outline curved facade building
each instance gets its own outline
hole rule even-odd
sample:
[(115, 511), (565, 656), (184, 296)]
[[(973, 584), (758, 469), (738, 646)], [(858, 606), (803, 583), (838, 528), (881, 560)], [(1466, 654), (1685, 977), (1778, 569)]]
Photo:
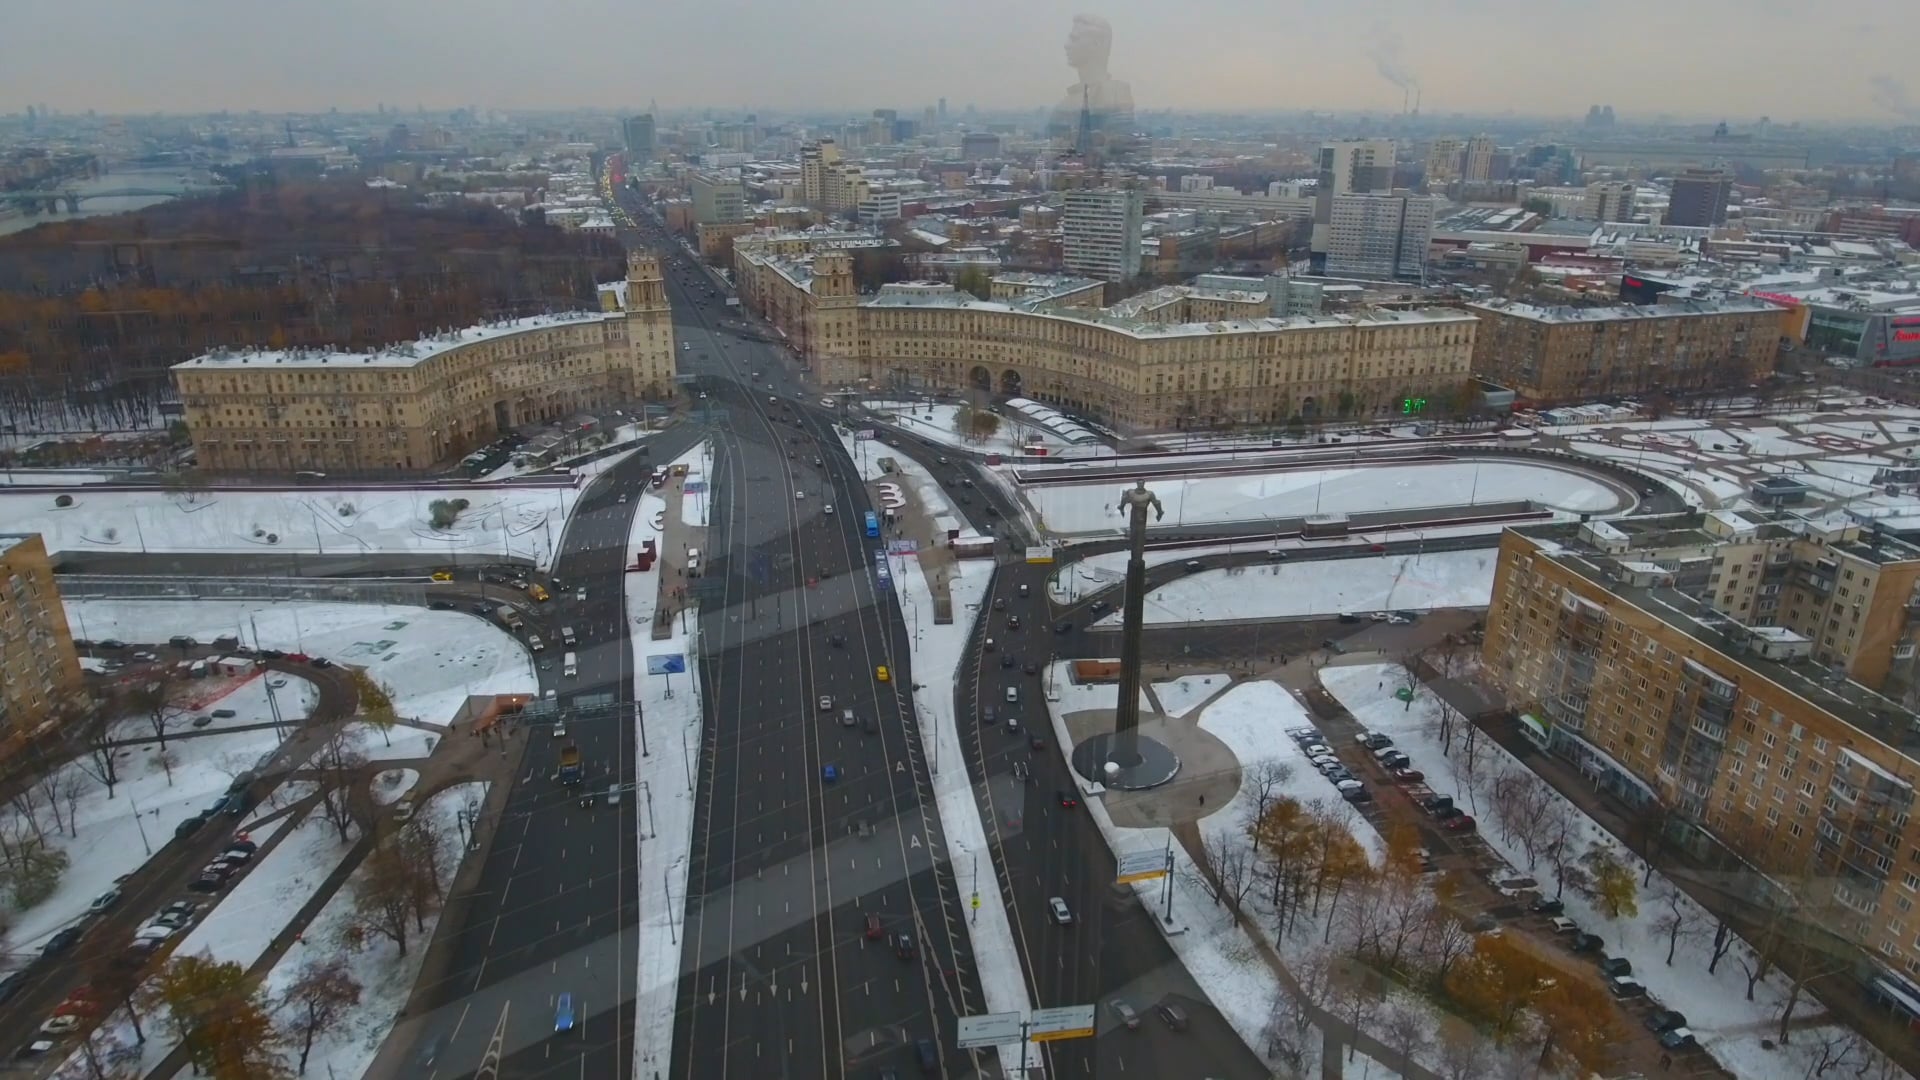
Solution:
[(915, 283), (885, 286), (876, 296), (857, 295), (848, 252), (828, 245), (810, 254), (744, 237), (735, 247), (736, 279), (743, 305), (771, 323), (826, 385), (956, 391), (972, 389), (1029, 397), (1130, 430), (1160, 430), (1285, 423), (1292, 415), (1367, 417), (1401, 413), (1406, 398), (1449, 400), (1468, 384), (1477, 319), (1458, 309), (1370, 310), (1353, 314), (1281, 317), (1254, 314), (1272, 306), (1239, 293), (1227, 298), (1197, 289), (1174, 290), (1162, 301), (1098, 309), (1053, 302), (1047, 293), (1010, 301), (980, 301), (945, 284)]
[(602, 288), (603, 310), (538, 316), (477, 326), (374, 351), (272, 350), (214, 352), (172, 368), (200, 467), (214, 471), (400, 471), (429, 468), (456, 458), (507, 430), (635, 401), (664, 399), (673, 396), (674, 335), (657, 259), (636, 254), (620, 288)]

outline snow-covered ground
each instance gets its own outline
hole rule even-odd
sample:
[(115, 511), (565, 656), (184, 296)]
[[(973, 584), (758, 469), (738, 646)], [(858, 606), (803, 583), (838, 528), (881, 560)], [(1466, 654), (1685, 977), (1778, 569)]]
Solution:
[[(1789, 987), (1777, 972), (1758, 983), (1753, 1002), (1746, 1001), (1746, 980), (1738, 960), (1746, 945), (1738, 944), (1711, 975), (1705, 971), (1714, 923), (1709, 915), (1656, 870), (1650, 887), (1641, 891), (1637, 915), (1609, 922), (1586, 899), (1570, 890), (1563, 896), (1568, 916), (1606, 941), (1606, 954), (1630, 959), (1634, 978), (1646, 986), (1652, 997), (1684, 1013), (1703, 1046), (1738, 1077), (1787, 1076), (1782, 1053), (1761, 1049), (1760, 1040), (1771, 1036)], [(1438, 698), (1423, 688), (1409, 705), (1392, 695), (1407, 683), (1399, 665), (1332, 665), (1320, 671), (1321, 683), (1368, 728), (1389, 734), (1413, 759), (1435, 792), (1452, 794), (1479, 818), (1478, 834), (1518, 872), (1535, 874), (1551, 895), (1551, 869), (1545, 862), (1531, 868), (1519, 843), (1504, 836), (1484, 793), (1475, 795), (1472, 804), (1455, 768), (1464, 753), (1458, 734), (1452, 756), (1443, 755), (1434, 732), (1439, 711)], [(1553, 793), (1554, 812), (1572, 815), (1582, 852), (1595, 843), (1612, 847), (1637, 869), (1640, 862), (1574, 806)], [(1668, 911), (1667, 896), (1677, 896), (1679, 909), (1689, 916), (1694, 933), (1681, 939), (1672, 967), (1666, 964), (1667, 940), (1652, 924)], [(1489, 766), (1480, 790), (1490, 790), (1496, 774), (1529, 771), (1492, 740), (1482, 737), (1479, 751)], [(1803, 995), (1795, 1017), (1806, 1019), (1819, 1016), (1819, 1005)], [(1796, 1030), (1793, 1040), (1812, 1042), (1819, 1037), (1817, 1030)]]
[(882, 401), (863, 402), (863, 407), (880, 419), (896, 427), (909, 436), (953, 447), (984, 453), (999, 453), (1011, 456), (1020, 454), (1023, 441), (1037, 435), (1052, 455), (1083, 452), (1036, 425), (1002, 411), (995, 414), (1001, 422), (995, 434), (984, 439), (969, 438), (961, 433), (959, 419), (963, 408), (957, 404)]
[[(970, 626), (960, 618), (945, 626), (933, 622), (933, 592), (917, 560), (911, 557), (894, 558), (893, 579), (903, 612), (920, 611), (916, 633), (909, 637), (914, 681), (913, 703), (923, 752), (931, 769), (937, 810), (947, 845), (946, 859), (955, 867), (978, 856), (991, 863), (985, 828), (965, 764), (952, 691), (965, 655)], [(1026, 1012), (1032, 1005), (1000, 889), (984, 888), (977, 891), (980, 906), (965, 921), (985, 1000), (982, 1012)], [(978, 612), (991, 580), (992, 565), (981, 560), (957, 560), (947, 575), (953, 612)], [(902, 457), (896, 465), (914, 480), (924, 511), (936, 516), (951, 509), (938, 487), (918, 464)], [(844, 434), (840, 438), (867, 481), (901, 476), (880, 472), (877, 455), (861, 455), (857, 441)], [(1004, 1046), (998, 1049), (1003, 1070), (1013, 1076), (1019, 1068), (1020, 1047)]]
[(396, 710), (401, 716), (444, 725), (471, 694), (538, 693), (530, 659), (522, 644), (493, 623), (465, 613), (428, 610), (413, 606), (330, 603), (277, 603), (269, 601), (166, 601), (68, 600), (65, 605), (72, 625), (84, 624), (95, 639), (115, 637), (134, 642), (160, 641), (179, 633), (205, 640), (244, 628), (244, 641), (264, 647), (303, 652), (366, 668), (370, 675), (391, 688)]
[[(1212, 555), (1261, 554), (1274, 549), (1286, 551), (1291, 559), (1303, 552), (1363, 548), (1375, 543), (1428, 540), (1467, 536), (1496, 536), (1508, 526), (1496, 523), (1403, 530), (1371, 530), (1336, 540), (1304, 540), (1297, 538), (1251, 541), (1222, 544), (1149, 548), (1143, 555), (1148, 568)], [(1088, 591), (1122, 583), (1129, 555), (1122, 550), (1096, 553), (1067, 562), (1049, 580), (1050, 595), (1057, 601), (1071, 603)]]
[(1225, 689), (1230, 677), (1223, 673), (1204, 674), (1184, 676), (1170, 681), (1152, 683), (1153, 696), (1158, 698), (1163, 714), (1174, 717), (1181, 717), (1198, 705)]
[[(639, 875), (635, 1021), (633, 1058), (635, 1075), (662, 1074), (671, 1060), (676, 992), (681, 971), (681, 951), (694, 818), (694, 793), (687, 781), (686, 753), (698, 754), (703, 743), (701, 701), (706, 689), (697, 680), (698, 609), (673, 622), (671, 639), (654, 641), (650, 631), (658, 606), (659, 569), (653, 572), (624, 575), (624, 610), (630, 626), (635, 700), (639, 701), (651, 744), (664, 750), (637, 760), (636, 781), (646, 783), (651, 793), (652, 829), (637, 830), (640, 865), (663, 870)], [(657, 522), (663, 521), (668, 507), (658, 494), (644, 494), (634, 517), (624, 561), (630, 565), (646, 541), (663, 544)], [(647, 675), (649, 655), (683, 655), (686, 675)], [(682, 495), (683, 515), (692, 499)]]
[(407, 768), (384, 769), (372, 778), (370, 789), (374, 801), (380, 805), (387, 805), (396, 801), (413, 789), (421, 778), (416, 770)]
[[(345, 954), (349, 970), (361, 986), (361, 998), (338, 1027), (315, 1038), (311, 1060), (338, 1078), (363, 1076), (403, 1009), (427, 954), (440, 914), (437, 908), (426, 919), (403, 957), (390, 941), (372, 935), (365, 950)], [(365, 870), (364, 865), (351, 875), (269, 972), (262, 986), (270, 999), (280, 993), (309, 961), (324, 962), (340, 956), (339, 930), (353, 920), (353, 883)], [(429, 819), (446, 843), (441, 869), (441, 888), (449, 886), (465, 853), (459, 846), (460, 829), (457, 819), (470, 798), (483, 803), (490, 784), (471, 781), (443, 788), (422, 804), (415, 817)]]
[[(1282, 562), (1196, 572), (1155, 588), (1145, 598), (1143, 614), (1147, 623), (1176, 623), (1243, 620), (1377, 610), (1485, 607), (1489, 602), (1498, 554), (1495, 548), (1322, 561)], [(1116, 610), (1095, 625), (1118, 625), (1122, 616)]]
[[(88, 552), (179, 552), (263, 555), (278, 552), (354, 554), (415, 552), (434, 555), (511, 555), (546, 566), (580, 491), (578, 487), (491, 487), (487, 488), (246, 491), (224, 489), (190, 495), (160, 491), (72, 492), (73, 506), (56, 508), (54, 494), (0, 491), (0, 517), (11, 531), (43, 533), (48, 551)], [(465, 497), (470, 504), (450, 527), (438, 530), (431, 525), (431, 502)]]
[(1750, 482), (1763, 475), (1789, 474), (1815, 488), (1817, 498), (1847, 498), (1850, 507), (1871, 515), (1920, 513), (1912, 494), (1888, 495), (1874, 486), (1874, 475), (1881, 467), (1912, 466), (1920, 438), (1920, 410), (1888, 406), (1868, 407), (1855, 395), (1835, 394), (1838, 399), (1850, 399), (1844, 415), (1779, 413), (1761, 420), (1721, 417), (1644, 420), (1627, 415), (1539, 428), (1543, 434), (1559, 437), (1576, 454), (1609, 460), (1652, 474), (1689, 498), (1689, 503), (1710, 508), (1745, 506)]
[[(1297, 518), (1317, 514), (1354, 513), (1530, 500), (1558, 511), (1608, 513), (1622, 508), (1622, 495), (1585, 475), (1547, 465), (1524, 462), (1470, 460), (1326, 469), (1306, 469), (1220, 476), (1174, 477), (1147, 483), (1166, 511), (1161, 527)], [(1126, 521), (1115, 508), (1117, 493), (1133, 483), (1118, 481), (1111, 483), (1037, 484), (1023, 490), (1047, 530), (1060, 535), (1120, 534)]]
[(262, 830), (252, 830), (250, 836), (265, 852), (225, 895), (208, 898), (218, 902), (175, 948), (176, 955), (210, 955), (215, 961), (236, 963), (248, 968), (266, 953), (274, 940), (351, 851), (353, 840), (342, 842), (335, 827), (316, 810), (310, 812), (270, 850), (266, 850), (267, 838)]
[[(251, 768), (280, 744), (273, 728), (185, 736), (169, 735), (164, 763), (156, 740), (137, 742), (114, 751), (119, 782), (110, 797), (85, 760), (61, 767), (46, 785), (62, 795), (59, 814), (72, 828), (54, 829), (52, 813), (43, 806), (37, 813), (50, 842), (67, 852), (71, 863), (50, 897), (30, 909), (15, 913), (5, 939), (6, 955), (25, 961), (54, 932), (83, 915), (92, 899), (113, 886), (116, 878), (131, 873), (170, 840), (178, 823), (202, 811), (227, 790), (234, 776)], [(125, 738), (141, 739), (152, 734), (144, 719), (130, 718), (120, 726)], [(68, 789), (75, 793), (71, 811), (65, 806)]]
[(373, 725), (355, 720), (347, 725), (344, 734), (356, 744), (359, 751), (371, 762), (428, 758), (444, 736), (444, 726), (416, 727), (409, 724), (396, 724), (384, 732)]

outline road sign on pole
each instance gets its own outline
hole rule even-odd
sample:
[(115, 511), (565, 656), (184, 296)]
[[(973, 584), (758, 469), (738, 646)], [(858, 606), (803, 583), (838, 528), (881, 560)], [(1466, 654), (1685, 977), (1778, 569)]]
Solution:
[(1042, 1009), (1031, 1012), (1028, 1025), (1029, 1037), (1035, 1042), (1043, 1042), (1094, 1036), (1096, 1006), (1089, 1004)]
[(1117, 858), (1116, 884), (1123, 884), (1166, 877), (1168, 871), (1168, 860), (1164, 850), (1152, 850), (1123, 854)]
[(1004, 1045), (1016, 1045), (1022, 1042), (1022, 1015), (1016, 1012), (959, 1017), (955, 1044), (958, 1049), (965, 1050)]

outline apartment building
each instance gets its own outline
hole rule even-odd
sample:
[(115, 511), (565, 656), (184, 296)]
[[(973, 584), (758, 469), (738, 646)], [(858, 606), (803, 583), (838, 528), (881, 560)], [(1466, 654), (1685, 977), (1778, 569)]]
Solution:
[(695, 224), (733, 224), (747, 221), (744, 186), (739, 176), (720, 173), (704, 172), (694, 174), (689, 181)]
[(1476, 340), (1474, 374), (1511, 390), (1533, 405), (1591, 401), (1605, 396), (1684, 392), (1720, 386), (1743, 385), (1771, 374), (1775, 365), (1783, 326), (1782, 308), (1755, 299), (1739, 298), (1720, 301), (1582, 308), (1534, 305), (1502, 300), (1466, 306), (1484, 324)]
[(1085, 189), (1066, 193), (1063, 220), (1063, 251), (1065, 268), (1070, 273), (1107, 281), (1121, 281), (1138, 275), (1141, 269), (1141, 225), (1143, 198), (1139, 191), (1116, 189)]
[(1429, 187), (1441, 187), (1461, 178), (1465, 142), (1457, 137), (1437, 137), (1430, 144), (1425, 167), (1425, 178)]
[(1486, 183), (1495, 179), (1495, 159), (1498, 152), (1497, 143), (1491, 135), (1481, 134), (1472, 137), (1467, 141), (1463, 156), (1463, 179), (1469, 183)]
[(615, 405), (672, 398), (676, 347), (668, 304), (656, 256), (630, 253), (627, 280), (601, 287), (602, 309), (504, 320), (361, 353), (314, 350), (219, 350), (173, 366), (172, 373), (201, 468), (213, 471), (404, 471), (429, 468), (458, 457), (503, 431)]
[(1709, 227), (1725, 224), (1733, 179), (1725, 171), (1710, 169), (1687, 169), (1673, 178), (1671, 196), (1665, 223), (1672, 226)]
[(857, 210), (868, 195), (868, 184), (859, 165), (845, 160), (837, 143), (831, 138), (824, 138), (803, 146), (800, 153), (802, 198), (807, 204), (818, 207), (830, 213)]
[(1351, 194), (1391, 194), (1397, 146), (1391, 138), (1330, 142), (1323, 144), (1319, 152), (1317, 179), (1313, 197), (1313, 225), (1310, 237), (1310, 255), (1315, 269), (1323, 271), (1331, 242), (1331, 226), (1334, 200), (1337, 196)]
[(80, 693), (82, 676), (75, 648), (43, 540), (38, 534), (0, 534), (0, 761), (44, 728), (59, 708)]
[(1892, 966), (1920, 975), (1920, 823), (1912, 819), (1920, 746), (1910, 711), (1816, 660), (1817, 641), (1782, 626), (1747, 625), (1673, 587), (1672, 570), (1631, 553), (1611, 554), (1596, 543), (1593, 531), (1574, 523), (1509, 529), (1503, 536), (1486, 627), (1483, 670), (1517, 710), (1528, 738), (1573, 763), (1594, 784), (1634, 806), (1659, 807), (1669, 838), (1700, 850), (1723, 844), (1762, 871), (1750, 882), (1756, 896), (1787, 889), (1804, 917), (1878, 953)]
[(1389, 194), (1342, 194), (1332, 198), (1325, 266), (1326, 274), (1389, 280), (1423, 281), (1434, 221), (1434, 199), (1402, 190)]
[(1603, 222), (1631, 221), (1634, 215), (1637, 187), (1632, 181), (1597, 181), (1586, 186), (1581, 216), (1587, 220)]
[(1029, 397), (1133, 430), (1166, 430), (1221, 424), (1282, 423), (1293, 415), (1385, 415), (1406, 395), (1442, 398), (1466, 383), (1478, 320), (1459, 309), (1367, 310), (1337, 315), (1277, 314), (1309, 300), (1287, 289), (1278, 297), (1257, 291), (1261, 279), (1235, 279), (1257, 289), (1181, 287), (1151, 292), (1109, 309), (1094, 308), (1084, 283), (1028, 289), (996, 285), (996, 300), (981, 301), (941, 283), (891, 284), (872, 297), (858, 296), (846, 248), (800, 235), (741, 237), (734, 246), (735, 272), (743, 306), (776, 326), (825, 386), (864, 385), (952, 391), (974, 388)]

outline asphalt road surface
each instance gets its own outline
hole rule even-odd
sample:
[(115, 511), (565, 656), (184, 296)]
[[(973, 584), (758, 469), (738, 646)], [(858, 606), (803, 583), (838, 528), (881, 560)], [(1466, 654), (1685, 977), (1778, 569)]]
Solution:
[(668, 274), (685, 369), (702, 375), (694, 410), (716, 436), (706, 560), (701, 580), (701, 663), (709, 737), (700, 762), (672, 1077), (860, 1077), (917, 1070), (916, 1043), (926, 1039), (945, 1076), (972, 1075), (975, 1055), (953, 1049), (954, 1017), (983, 1010), (956, 882), (932, 801), (930, 763), (921, 756), (909, 692), (913, 678), (902, 617), (869, 572), (876, 543), (863, 535), (864, 488), (820, 409), (811, 408), (772, 347), (715, 327), (721, 314), (712, 300), (688, 295), (685, 261), (669, 261)]
[[(631, 1076), (637, 876), (636, 829), (643, 804), (629, 793), (609, 805), (606, 788), (633, 782), (634, 743), (631, 710), (633, 673), (623, 601), (623, 566), (637, 497), (622, 503), (618, 494), (644, 490), (653, 460), (670, 461), (698, 443), (702, 433), (683, 426), (663, 433), (651, 442), (651, 458), (636, 455), (593, 482), (569, 523), (552, 576), (565, 583), (546, 604), (528, 605), (530, 629), (549, 641), (538, 676), (571, 718), (565, 736), (544, 728), (526, 729), (515, 738), (528, 741), (516, 782), (477, 881), (470, 891), (450, 899), (444, 934), (451, 934), (451, 961), (429, 992), (435, 1011), (410, 1026), (409, 1075), (440, 1078), (473, 1075), (496, 1063), (499, 1078)], [(559, 747), (570, 740), (581, 749), (585, 778), (577, 788), (557, 781)], [(561, 627), (576, 631), (577, 677), (566, 678), (558, 661)], [(555, 1031), (560, 995), (569, 995), (575, 1019), (572, 1031)], [(432, 1067), (419, 1060), (420, 1050), (444, 1038), (445, 1044)]]

